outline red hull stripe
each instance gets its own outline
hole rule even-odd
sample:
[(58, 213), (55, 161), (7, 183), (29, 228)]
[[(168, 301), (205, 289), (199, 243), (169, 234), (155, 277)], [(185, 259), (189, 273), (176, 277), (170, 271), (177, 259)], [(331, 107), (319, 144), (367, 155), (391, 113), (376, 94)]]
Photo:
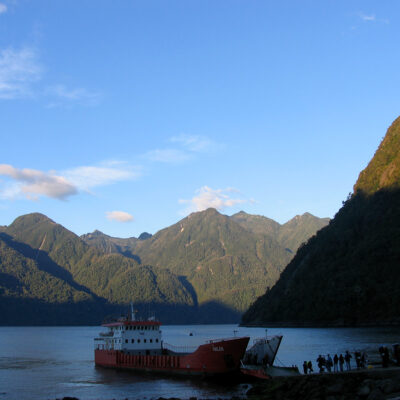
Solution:
[(118, 350), (95, 350), (95, 361), (96, 365), (113, 368), (131, 369), (136, 370), (166, 372), (185, 374), (220, 374), (239, 370), (240, 362), (245, 352), (249, 339), (248, 337), (234, 339), (214, 342), (199, 346), (195, 352), (185, 355), (130, 355)]

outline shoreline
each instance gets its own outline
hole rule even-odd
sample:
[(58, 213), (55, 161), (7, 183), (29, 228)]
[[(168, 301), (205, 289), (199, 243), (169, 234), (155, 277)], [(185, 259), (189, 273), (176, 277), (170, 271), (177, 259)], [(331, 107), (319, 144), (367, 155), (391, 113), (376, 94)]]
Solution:
[(276, 400), (280, 399), (291, 400), (319, 400), (323, 399), (332, 400), (352, 400), (356, 399), (375, 400), (383, 400), (385, 399), (400, 400), (400, 367), (395, 367), (383, 368), (379, 367), (365, 370), (355, 370), (343, 372), (320, 373), (288, 377), (278, 377), (267, 381), (254, 383), (251, 389), (248, 390), (246, 394), (248, 400)]
[(258, 327), (259, 328), (369, 328), (392, 327), (400, 327), (400, 318), (393, 319), (384, 321), (367, 321), (351, 322), (342, 320), (328, 321), (318, 321), (320, 322), (312, 321), (262, 321), (250, 323), (239, 323), (240, 327), (254, 328)]

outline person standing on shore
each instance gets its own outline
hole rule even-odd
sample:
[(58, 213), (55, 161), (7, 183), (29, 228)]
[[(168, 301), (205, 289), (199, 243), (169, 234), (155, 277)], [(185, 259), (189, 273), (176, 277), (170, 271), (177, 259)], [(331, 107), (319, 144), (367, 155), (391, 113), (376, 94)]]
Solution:
[(329, 372), (331, 372), (331, 369), (333, 365), (333, 362), (331, 357), (329, 353), (327, 356), (326, 363), (328, 373)]
[(338, 372), (338, 363), (339, 359), (337, 355), (338, 354), (335, 354), (333, 360), (334, 372)]
[(350, 360), (352, 357), (349, 352), (350, 351), (346, 351), (345, 357), (343, 358), (345, 358), (346, 366), (346, 370), (349, 371), (351, 370)]
[(319, 368), (319, 373), (323, 373), (324, 371), (325, 359), (321, 356), (323, 355), (319, 355), (319, 356), (316, 361), (317, 361), (317, 364)]
[(340, 354), (339, 359), (339, 364), (340, 372), (344, 372), (343, 371), (344, 358), (342, 354)]
[(304, 361), (303, 366), (303, 371), (305, 375), (308, 373), (308, 366), (307, 361)]
[(312, 373), (313, 372), (313, 368), (312, 363), (311, 361), (308, 361), (308, 365), (307, 363), (308, 367), (309, 374), (310, 373)]

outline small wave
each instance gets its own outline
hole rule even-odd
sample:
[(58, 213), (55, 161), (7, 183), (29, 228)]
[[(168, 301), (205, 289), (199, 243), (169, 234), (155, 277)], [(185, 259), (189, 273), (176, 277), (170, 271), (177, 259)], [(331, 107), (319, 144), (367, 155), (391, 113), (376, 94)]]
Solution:
[(61, 363), (54, 360), (48, 359), (30, 359), (24, 358), (4, 357), (0, 357), (0, 369), (30, 369), (39, 367), (47, 365), (60, 365)]

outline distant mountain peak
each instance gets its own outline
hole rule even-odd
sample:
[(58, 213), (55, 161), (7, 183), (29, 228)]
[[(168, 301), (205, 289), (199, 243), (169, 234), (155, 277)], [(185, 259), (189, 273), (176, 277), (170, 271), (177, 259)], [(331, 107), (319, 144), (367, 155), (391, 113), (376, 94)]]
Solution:
[(140, 234), (138, 238), (140, 240), (146, 240), (152, 237), (152, 234), (151, 234), (147, 232), (144, 232)]

